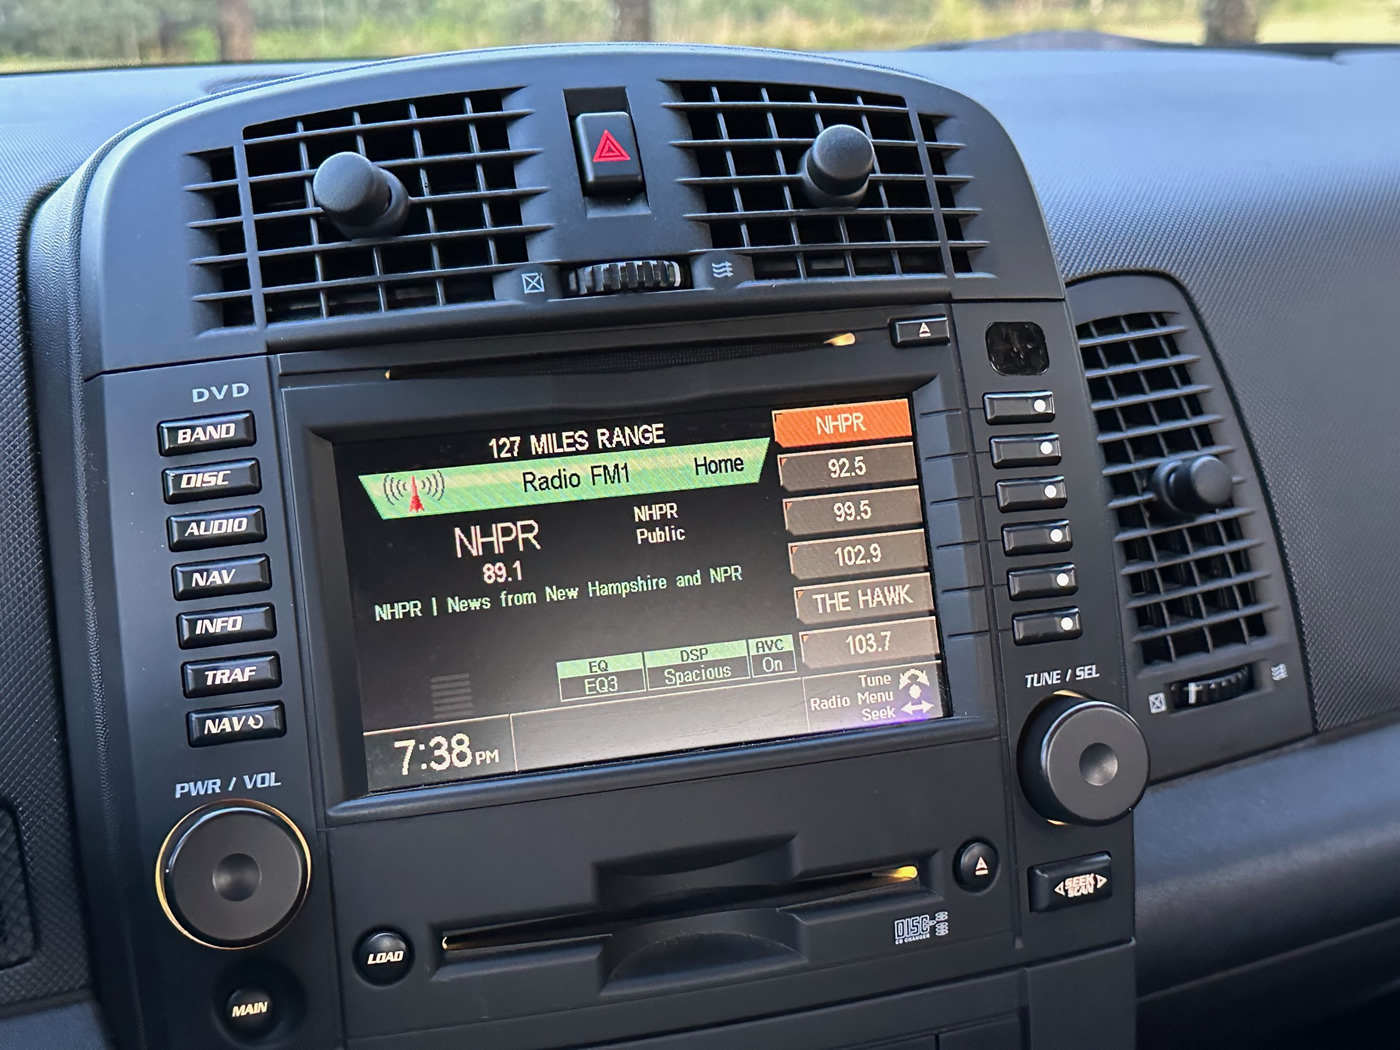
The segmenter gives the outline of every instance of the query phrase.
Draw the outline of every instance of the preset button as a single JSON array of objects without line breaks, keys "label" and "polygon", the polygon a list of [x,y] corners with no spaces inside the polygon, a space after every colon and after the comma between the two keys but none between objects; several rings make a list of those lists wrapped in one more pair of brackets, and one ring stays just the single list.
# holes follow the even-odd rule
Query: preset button
[{"label": "preset button", "polygon": [[1074,594],[1077,590],[1077,571],[1073,564],[1054,565],[1012,570],[1007,573],[1008,592],[1011,600],[1025,600]]},{"label": "preset button", "polygon": [[990,438],[990,452],[993,466],[999,468],[1026,466],[1047,466],[1059,463],[1062,455],[1060,438],[1056,433],[1035,435],[996,437]]}]

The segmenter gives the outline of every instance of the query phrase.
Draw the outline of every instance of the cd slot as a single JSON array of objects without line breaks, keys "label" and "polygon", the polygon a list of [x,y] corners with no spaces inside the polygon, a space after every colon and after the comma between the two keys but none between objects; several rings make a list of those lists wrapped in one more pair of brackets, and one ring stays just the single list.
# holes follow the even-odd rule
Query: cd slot
[{"label": "cd slot", "polygon": [[[647,931],[673,939],[685,928],[692,937],[727,935],[737,937],[769,939],[775,935],[772,924],[759,918],[814,907],[858,907],[897,895],[926,893],[923,863],[909,863],[799,880],[777,886],[746,886],[704,890],[653,902],[561,919],[551,919],[444,932],[440,941],[447,963],[463,961],[482,954],[516,950],[563,948],[591,943],[601,947],[622,936],[635,949],[648,940]],[[753,919],[766,933],[735,928],[740,915]],[[791,950],[791,945],[774,945]]]}]

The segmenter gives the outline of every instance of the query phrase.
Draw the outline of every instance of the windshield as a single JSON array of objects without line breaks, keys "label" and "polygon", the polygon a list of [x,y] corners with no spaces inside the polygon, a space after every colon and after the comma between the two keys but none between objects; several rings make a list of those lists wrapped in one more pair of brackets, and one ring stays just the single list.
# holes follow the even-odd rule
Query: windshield
[{"label": "windshield", "polygon": [[1042,42],[1065,46],[1106,45],[1083,37],[1084,30],[1152,41],[1217,45],[1341,41],[1361,43],[1400,42],[1400,0],[0,0],[0,71],[210,62],[362,59],[525,43],[632,40],[758,45],[803,50],[873,50],[956,43],[1032,33],[1079,33]]}]

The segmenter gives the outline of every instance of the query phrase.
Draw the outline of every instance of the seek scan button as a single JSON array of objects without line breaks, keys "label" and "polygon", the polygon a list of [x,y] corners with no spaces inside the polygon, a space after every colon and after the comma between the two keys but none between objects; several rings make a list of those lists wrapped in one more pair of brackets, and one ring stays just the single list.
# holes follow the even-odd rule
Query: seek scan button
[{"label": "seek scan button", "polygon": [[880,442],[912,437],[912,428],[909,404],[905,399],[890,400],[778,410],[772,413],[775,442],[783,448],[805,448],[868,441]]},{"label": "seek scan button", "polygon": [[631,116],[626,112],[581,113],[573,122],[575,141],[585,196],[630,196],[643,191],[644,181]]},{"label": "seek scan button", "polygon": [[279,702],[265,704],[190,712],[187,716],[188,743],[193,747],[202,747],[238,741],[282,737],[286,730],[283,705]]}]

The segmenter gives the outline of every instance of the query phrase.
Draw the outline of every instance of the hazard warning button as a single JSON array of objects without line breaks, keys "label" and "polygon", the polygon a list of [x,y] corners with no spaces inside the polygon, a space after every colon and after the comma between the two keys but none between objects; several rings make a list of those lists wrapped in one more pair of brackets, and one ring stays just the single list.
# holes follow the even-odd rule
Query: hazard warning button
[{"label": "hazard warning button", "polygon": [[626,112],[583,113],[574,119],[574,132],[584,191],[588,196],[633,196],[644,189],[643,176],[631,116]]}]

